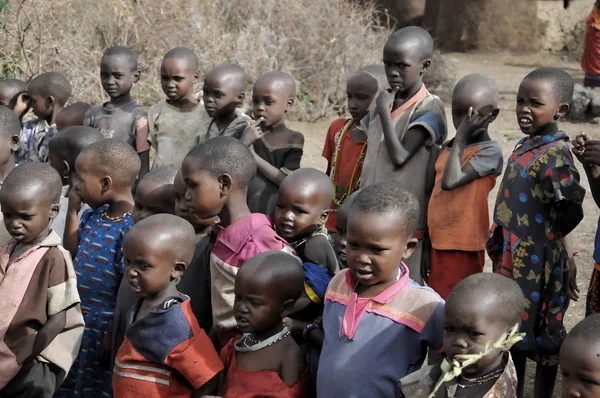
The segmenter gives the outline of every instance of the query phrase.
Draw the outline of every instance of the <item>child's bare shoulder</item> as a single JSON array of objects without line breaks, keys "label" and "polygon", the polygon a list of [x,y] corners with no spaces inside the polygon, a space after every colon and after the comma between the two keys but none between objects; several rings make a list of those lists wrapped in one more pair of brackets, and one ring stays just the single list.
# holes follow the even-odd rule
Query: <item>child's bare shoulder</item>
[{"label": "child's bare shoulder", "polygon": [[300,132],[289,129],[287,129],[286,134],[287,132],[288,139],[288,143],[290,144],[303,145],[305,141],[304,135]]}]

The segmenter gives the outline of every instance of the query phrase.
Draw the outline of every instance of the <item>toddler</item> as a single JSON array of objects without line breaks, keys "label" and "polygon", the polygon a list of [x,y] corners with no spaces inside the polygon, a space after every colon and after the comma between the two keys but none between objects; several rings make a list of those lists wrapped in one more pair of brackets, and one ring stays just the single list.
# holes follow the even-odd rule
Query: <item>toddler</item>
[{"label": "toddler", "polygon": [[[496,344],[504,334],[509,334],[514,327],[520,324],[524,306],[524,299],[522,291],[514,281],[492,273],[480,273],[468,277],[457,284],[450,294],[444,310],[444,343],[446,359],[451,362],[455,360],[460,363],[466,360],[463,355],[483,354],[487,344]],[[492,397],[515,397],[517,385],[516,371],[509,350],[511,346],[506,340],[500,348],[494,349],[482,357],[477,362],[464,368],[461,375],[449,382],[444,383],[435,397],[447,397],[449,390],[459,388],[458,396],[477,398]],[[427,398],[443,373],[438,365],[425,367],[401,380],[400,386],[404,397]]]},{"label": "toddler", "polygon": [[56,117],[71,96],[72,90],[70,83],[63,74],[56,72],[47,72],[39,75],[32,80],[28,86],[28,90],[29,104],[36,118],[24,123],[21,131],[20,140],[20,149],[17,155],[17,163],[23,163],[29,161],[46,162],[48,157],[48,148],[49,142],[57,130],[55,123]]},{"label": "toddler", "polygon": [[438,350],[442,349],[444,303],[434,291],[410,281],[410,272],[403,260],[409,257],[417,244],[417,239],[413,237],[419,218],[419,203],[413,195],[391,184],[375,184],[360,190],[354,202],[347,222],[347,256],[348,268],[341,271],[332,279],[326,293],[322,327],[325,337],[319,362],[317,382],[317,395],[325,397],[393,397],[397,388],[397,381],[420,368],[427,354],[427,348]]},{"label": "toddler", "polygon": [[[107,394],[112,396],[110,359],[112,335],[112,324],[117,293],[124,271],[122,264],[122,246],[124,237],[133,224],[132,216],[133,204],[131,189],[140,167],[140,161],[133,148],[123,141],[111,139],[97,142],[82,150],[75,162],[76,179],[75,190],[76,195],[70,195],[65,235],[65,246],[67,242],[75,256],[74,264],[78,279],[78,288],[81,299],[81,305],[86,325],[81,350],[71,372],[59,392],[58,397],[72,397]],[[91,208],[83,213],[79,228],[76,228],[81,202],[77,200],[79,195]]]},{"label": "toddler", "polygon": [[347,222],[353,202],[359,191],[356,191],[348,196],[337,212],[336,222],[335,226],[336,232],[333,236],[333,246],[336,256],[339,268],[342,269],[348,268],[346,251],[347,245],[346,233],[347,229]]},{"label": "toddler", "polygon": [[[103,135],[96,129],[86,126],[72,126],[58,131],[49,142],[49,149],[48,156],[49,164],[61,175],[62,187],[60,199],[60,209],[58,214],[52,222],[52,227],[57,234],[63,239],[66,225],[69,201],[69,194],[78,195],[70,190],[74,186],[75,162],[80,152],[89,145],[104,139]],[[88,205],[83,205],[77,215],[80,217],[85,209],[89,209]],[[78,223],[79,218],[77,218],[74,222]]]},{"label": "toddler", "polygon": [[459,81],[454,89],[452,99],[452,115],[457,136],[445,144],[435,164],[436,175],[434,188],[429,202],[428,225],[431,242],[431,267],[427,284],[446,299],[456,284],[469,275],[483,271],[485,260],[485,246],[489,233],[488,195],[495,185],[496,177],[501,174],[503,162],[502,149],[499,142],[490,139],[488,128],[498,115],[497,99],[498,91],[495,81],[488,76],[472,73]]},{"label": "toddler", "polygon": [[222,136],[232,136],[239,139],[247,125],[249,117],[243,114],[238,114],[236,110],[242,104],[245,97],[245,92],[247,84],[247,77],[243,68],[237,64],[225,63],[216,66],[209,71],[204,78],[203,90],[203,99],[205,110],[209,117],[199,128],[199,133],[196,138],[196,143],[201,143],[211,138]]},{"label": "toddler", "polygon": [[135,149],[139,156],[141,163],[139,178],[146,174],[149,169],[149,154],[150,144],[148,140],[148,121],[145,113],[141,106],[132,99],[131,92],[132,86],[140,80],[137,55],[129,48],[122,46],[115,46],[106,50],[101,60],[100,67],[100,77],[104,91],[108,94],[110,100],[100,106],[93,106],[85,113],[84,124],[99,129],[106,138],[113,138],[127,143]]},{"label": "toddler", "polygon": [[527,75],[520,85],[517,95],[516,114],[520,129],[526,136],[518,142],[508,161],[494,209],[494,222],[486,248],[495,272],[515,280],[524,292],[526,305],[521,331],[527,334],[525,339],[513,347],[513,356],[519,380],[518,396],[522,398],[525,375],[526,357],[535,360],[537,364],[535,387],[536,397],[551,397],[558,368],[558,354],[565,334],[563,318],[570,301],[572,276],[577,270],[570,266],[563,238],[576,227],[583,217],[582,204],[585,192],[579,183],[579,176],[568,147],[568,135],[558,129],[557,120],[568,112],[573,95],[574,83],[570,75],[561,69],[551,68],[539,68]]},{"label": "toddler", "polygon": [[84,120],[85,114],[91,106],[90,104],[83,102],[76,102],[64,108],[60,111],[56,117],[56,126],[58,130],[73,126],[80,126],[84,125]]},{"label": "toddler", "polygon": [[600,315],[596,314],[585,318],[574,327],[567,336],[560,351],[560,366],[562,378],[561,382],[562,388],[562,398],[594,398],[600,396]]},{"label": "toddler", "polygon": [[180,167],[184,156],[195,145],[198,128],[208,118],[198,99],[194,97],[193,89],[199,78],[197,55],[190,48],[178,47],[167,52],[162,61],[160,73],[162,90],[167,97],[166,101],[153,105],[148,112],[148,123],[150,140],[156,152],[152,167],[169,166]]},{"label": "toddler", "polygon": [[254,85],[252,97],[253,105],[253,113],[256,120],[245,129],[241,139],[244,144],[249,147],[257,163],[257,173],[250,185],[248,192],[248,205],[251,212],[272,215],[279,187],[284,178],[293,171],[299,168],[303,151],[304,137],[301,133],[289,129],[285,123],[285,116],[295,102],[296,92],[296,84],[294,78],[288,73],[275,71],[265,73],[257,79]]},{"label": "toddler", "polygon": [[18,117],[21,122],[23,117],[28,112],[29,111],[29,98],[27,93],[28,87],[27,83],[18,79],[4,78],[0,80],[0,105],[7,107],[13,110]]},{"label": "toddler", "polygon": [[347,84],[348,111],[352,114],[350,119],[339,118],[334,121],[329,128],[322,153],[322,156],[328,161],[327,172],[334,183],[335,189],[334,196],[331,206],[331,212],[326,224],[327,229],[332,233],[336,231],[335,227],[338,209],[351,194],[358,189],[362,168],[367,147],[367,135],[366,131],[367,117],[376,97],[384,88],[387,83],[384,66],[380,65],[371,65],[361,69],[349,78]]},{"label": "toddler", "polygon": [[430,66],[433,47],[433,41],[429,33],[422,28],[411,26],[396,31],[387,41],[383,50],[383,60],[389,85],[392,90],[385,90],[378,96],[375,109],[371,112],[368,131],[369,140],[360,183],[361,188],[380,182],[397,184],[412,193],[419,201],[419,212],[417,228],[414,236],[419,242],[407,264],[411,272],[411,278],[419,284],[423,282],[421,270],[422,264],[427,265],[428,253],[423,250],[427,235],[427,212],[429,199],[434,183],[434,166],[439,150],[439,146],[444,140],[447,133],[444,107],[442,101],[437,97],[429,93],[421,79]]},{"label": "toddler", "polygon": [[269,218],[263,214],[251,214],[246,203],[248,186],[256,172],[256,163],[249,149],[238,140],[231,137],[216,137],[193,148],[185,157],[182,167],[182,175],[187,187],[185,198],[199,218],[206,219],[218,216],[221,221],[214,227],[210,259],[211,295],[214,336],[218,337],[218,343],[221,347],[238,334],[236,321],[233,315],[234,287],[235,276],[244,262],[259,253],[271,250],[283,250],[292,252],[286,241],[279,237],[273,229]]},{"label": "toddler", "polygon": [[[15,167],[15,154],[19,148],[19,139],[21,126],[18,117],[12,110],[5,106],[0,106],[0,187],[6,177]],[[2,221],[2,215],[0,212],[0,245],[6,245],[11,238],[11,236]]]},{"label": "toddler", "polygon": [[8,244],[0,246],[0,312],[2,316],[0,331],[2,354],[0,361],[0,397],[39,397],[50,398],[68,373],[80,345],[84,326],[77,289],[77,283],[70,254],[61,246],[61,239],[49,226],[52,219],[59,213],[60,177],[48,164],[30,163],[15,168],[4,180],[0,193],[0,200],[5,226],[13,238]]},{"label": "toddler", "polygon": [[235,280],[235,299],[233,311],[239,328],[244,334],[237,340],[232,339],[222,350],[221,358],[225,366],[225,373],[220,392],[221,398],[231,398],[245,396],[259,397],[302,398],[308,396],[308,381],[305,356],[292,337],[290,330],[282,324],[282,318],[291,313],[295,301],[302,293],[303,277],[302,267],[296,257],[276,250],[259,254],[247,261],[237,274]]},{"label": "toddler", "polygon": [[178,292],[176,284],[190,262],[194,249],[194,229],[188,222],[174,215],[161,214],[150,216],[138,222],[125,237],[123,244],[123,255],[129,287],[139,298],[127,315],[127,330],[125,339],[118,352],[114,367],[112,384],[116,398],[135,397],[198,397],[214,393],[218,383],[217,374],[223,370],[223,366],[209,338],[199,326],[192,312],[189,297]]}]

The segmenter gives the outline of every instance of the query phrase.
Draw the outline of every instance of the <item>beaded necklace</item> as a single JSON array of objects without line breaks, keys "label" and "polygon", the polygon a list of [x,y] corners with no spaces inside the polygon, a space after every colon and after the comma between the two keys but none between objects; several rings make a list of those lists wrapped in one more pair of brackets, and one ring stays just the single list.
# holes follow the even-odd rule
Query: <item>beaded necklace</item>
[{"label": "beaded necklace", "polygon": [[108,216],[107,211],[109,209],[106,209],[101,215],[101,219],[105,221],[118,221],[132,214],[132,211],[129,211],[120,216],[114,217],[112,217]]},{"label": "beaded necklace", "polygon": [[[504,366],[486,375],[481,376],[476,378],[468,378],[463,375],[457,385],[461,388],[470,388],[482,385],[500,377],[504,371]],[[464,382],[464,384],[460,382]]]},{"label": "beaded necklace", "polygon": [[348,196],[354,191],[356,190],[358,181],[354,181],[358,171],[362,166],[366,150],[367,142],[363,143],[360,153],[353,170],[348,187],[348,190],[342,194],[341,198],[338,199],[337,194],[337,187],[335,184],[336,173],[338,166],[339,155],[341,148],[341,143],[345,134],[354,124],[354,120],[350,119],[344,126],[341,132],[335,139],[335,149],[332,160],[332,164],[330,173],[330,177],[334,184],[334,195],[333,200],[336,206],[340,207]]},{"label": "beaded necklace", "polygon": [[307,242],[308,239],[316,235],[322,235],[326,237],[329,242],[331,242],[331,238],[325,226],[324,225],[320,225],[317,230],[316,230],[305,238],[302,238],[293,242],[289,242],[290,245],[296,250],[302,245]]},{"label": "beaded necklace", "polygon": [[241,352],[252,352],[260,350],[270,346],[284,339],[290,335],[291,331],[286,325],[281,331],[277,333],[265,340],[261,341],[254,340],[250,337],[250,333],[246,333],[238,340],[234,344],[236,351]]}]

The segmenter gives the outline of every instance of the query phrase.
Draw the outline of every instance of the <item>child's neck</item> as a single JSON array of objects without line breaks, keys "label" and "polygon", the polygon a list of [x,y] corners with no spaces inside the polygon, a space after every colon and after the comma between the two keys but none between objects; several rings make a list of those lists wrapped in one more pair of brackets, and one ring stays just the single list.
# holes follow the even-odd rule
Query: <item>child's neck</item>
[{"label": "child's neck", "polygon": [[367,135],[365,131],[360,127],[362,121],[358,121],[354,120],[354,122],[350,128],[348,132],[353,141],[357,142],[358,143],[363,143],[367,141]]},{"label": "child's neck", "polygon": [[230,195],[221,212],[219,215],[220,222],[223,227],[226,227],[243,218],[251,214],[247,204],[247,193],[239,191],[234,191],[229,194]]},{"label": "child's neck", "polygon": [[15,166],[15,162],[14,157],[15,156],[11,155],[8,161],[2,165],[0,165],[0,183],[3,182],[7,175],[13,170]]},{"label": "child's neck", "polygon": [[401,106],[415,95],[421,88],[423,84],[420,77],[415,84],[403,92],[399,92],[396,94],[393,106],[392,111],[394,111]]},{"label": "child's neck", "polygon": [[50,234],[50,229],[48,225],[36,238],[29,242],[25,243],[21,243],[17,244],[10,255],[9,259],[12,260],[19,257],[30,249],[38,245]]},{"label": "child's neck", "polygon": [[537,136],[552,135],[559,131],[559,130],[558,126],[556,122],[552,122],[543,127],[539,130],[534,133],[530,134],[529,137],[532,138]]},{"label": "child's neck", "polygon": [[56,103],[53,107],[53,110],[51,114],[45,119],[44,119],[47,123],[50,126],[54,125],[56,117],[58,114],[62,109],[62,107],[57,104]]},{"label": "child's neck", "polygon": [[179,295],[175,282],[176,281],[171,281],[167,287],[161,291],[151,295],[148,295],[144,298],[136,315],[136,320],[142,318],[146,315],[160,306],[168,297],[177,296]]},{"label": "child's neck", "polygon": [[222,115],[214,117],[214,121],[219,131],[223,130],[233,122],[238,116],[237,112],[234,110],[235,111]]},{"label": "child's neck", "polygon": [[195,230],[195,234],[196,238],[202,238],[206,236],[211,230],[213,225],[210,225],[206,227],[202,229],[203,228],[199,228]]},{"label": "child's neck", "polygon": [[283,329],[283,325],[281,322],[274,325],[270,328],[259,332],[255,331],[250,333],[250,338],[255,341],[263,341],[269,338],[282,331]]},{"label": "child's neck", "polygon": [[133,197],[131,193],[131,189],[127,187],[123,190],[113,190],[111,197],[106,203],[110,206],[106,211],[106,215],[113,218],[122,217],[127,213],[133,210],[134,202]]},{"label": "child's neck", "polygon": [[118,97],[110,99],[109,104],[115,107],[120,107],[128,103],[132,102],[131,92],[129,90],[128,92]]},{"label": "child's neck", "polygon": [[167,99],[168,104],[181,110],[187,110],[195,108],[199,103],[199,101],[196,97],[195,99],[192,94],[189,94],[184,97],[180,99],[177,101],[173,102]]},{"label": "child's neck", "polygon": [[491,141],[491,139],[487,130],[486,130],[475,136],[473,137],[469,137],[464,143],[466,146],[485,142]]},{"label": "child's neck", "polygon": [[285,121],[285,117],[280,120],[267,127],[263,127],[262,129],[264,133],[277,134],[285,132],[289,130],[286,125]]}]

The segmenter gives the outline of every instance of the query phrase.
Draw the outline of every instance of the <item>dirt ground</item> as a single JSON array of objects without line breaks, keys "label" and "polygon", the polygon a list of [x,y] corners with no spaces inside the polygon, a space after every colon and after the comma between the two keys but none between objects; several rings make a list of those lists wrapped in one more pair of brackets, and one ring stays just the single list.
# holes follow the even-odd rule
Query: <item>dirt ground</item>
[{"label": "dirt ground", "polygon": [[[448,61],[457,67],[458,77],[477,72],[485,73],[496,79],[500,94],[499,106],[501,110],[498,118],[490,127],[491,136],[501,142],[506,160],[517,142],[523,136],[516,123],[515,108],[516,93],[520,82],[525,75],[534,68],[542,66],[555,66],[563,68],[573,75],[578,82],[582,83],[583,75],[580,69],[578,60],[554,54],[525,55],[499,54],[473,54],[451,53],[445,55]],[[589,191],[589,185],[580,164],[576,162],[582,174],[582,185],[588,190],[584,204],[585,218],[573,233],[573,240],[577,250],[581,253],[577,260],[578,270],[578,281],[581,292],[579,301],[571,303],[564,320],[567,331],[584,317],[586,296],[593,265],[592,258],[597,221],[600,212],[596,206]],[[326,163],[321,156],[323,144],[331,119],[324,119],[313,123],[290,123],[292,127],[304,133],[306,139],[302,164],[305,167],[314,167],[325,171]],[[597,125],[585,124],[575,124],[563,122],[559,125],[573,138],[579,131],[587,131],[593,138],[600,139],[600,132]],[[532,396],[534,369],[534,364],[530,363],[528,377],[531,381],[526,391],[526,397]],[[491,215],[501,177],[499,177],[496,187],[490,195],[488,203]],[[449,123],[449,139],[455,134],[451,121],[450,109],[447,105],[446,112]],[[555,389],[555,397],[560,397],[560,379]],[[490,269],[489,258],[486,268]]]}]

